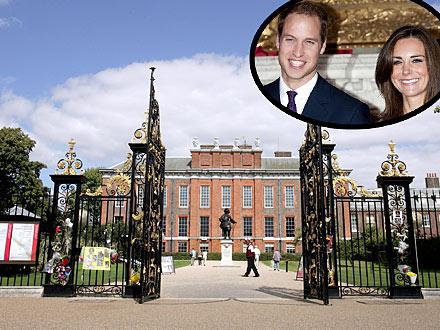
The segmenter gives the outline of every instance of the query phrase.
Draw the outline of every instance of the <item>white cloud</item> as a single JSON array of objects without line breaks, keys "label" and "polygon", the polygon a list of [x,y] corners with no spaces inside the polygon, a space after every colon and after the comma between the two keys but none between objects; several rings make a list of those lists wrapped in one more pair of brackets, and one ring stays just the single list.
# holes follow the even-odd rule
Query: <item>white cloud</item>
[{"label": "white cloud", "polygon": [[[219,137],[220,143],[231,144],[235,137],[244,138],[251,144],[257,136],[261,138],[265,157],[272,156],[275,150],[292,150],[295,157],[302,142],[306,125],[274,108],[260,93],[253,82],[246,59],[242,58],[203,54],[190,58],[144,63],[134,63],[125,67],[108,69],[94,74],[71,78],[61,85],[53,87],[49,97],[31,101],[7,91],[2,93],[0,99],[0,126],[22,126],[38,143],[31,158],[45,162],[52,173],[58,159],[62,158],[67,150],[67,141],[73,137],[77,142],[76,150],[86,167],[99,166],[110,166],[124,159],[134,131],[141,126],[148,105],[150,66],[156,66],[155,77],[156,97],[160,105],[162,137],[169,156],[188,156],[192,138],[198,136],[201,143],[212,143],[214,137]],[[439,170],[440,158],[440,146],[436,132],[440,115],[429,109],[422,114],[402,123],[387,127],[367,130],[329,130],[333,141],[337,145],[335,151],[339,156],[341,167],[354,169],[352,176],[368,187],[374,187],[376,175],[388,153],[388,142],[392,139],[397,143],[396,150],[402,160],[406,162],[409,173],[416,176],[415,186],[422,186],[425,173]]]},{"label": "white cloud", "polygon": [[20,26],[20,28],[23,24],[22,21],[15,17],[0,17],[0,29],[6,29],[15,26]]},{"label": "white cloud", "polygon": [[15,126],[17,122],[25,119],[32,111],[34,104],[30,101],[22,97],[16,95],[10,90],[4,90],[0,95],[0,126]]}]

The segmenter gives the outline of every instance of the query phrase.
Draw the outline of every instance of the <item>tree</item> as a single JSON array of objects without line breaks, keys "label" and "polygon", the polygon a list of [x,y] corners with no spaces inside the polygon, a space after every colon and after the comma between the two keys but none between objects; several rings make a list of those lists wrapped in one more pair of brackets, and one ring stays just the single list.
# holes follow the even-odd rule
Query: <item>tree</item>
[{"label": "tree", "polygon": [[84,192],[88,190],[91,192],[96,192],[96,191],[102,184],[102,175],[98,168],[90,168],[85,170],[84,175],[86,181],[82,189]]},{"label": "tree", "polygon": [[101,197],[101,193],[100,189],[102,184],[102,175],[98,168],[90,168],[84,171],[84,176],[86,180],[82,188],[82,192],[86,195],[85,200],[84,206],[87,211],[88,220],[96,224],[100,223],[102,203]]},{"label": "tree", "polygon": [[[37,206],[37,201],[44,193],[44,188],[42,182],[39,178],[40,171],[47,166],[41,162],[29,160],[29,155],[36,143],[19,128],[12,128],[4,127],[0,129],[0,213],[16,204],[20,204],[25,207],[30,211]],[[18,197],[19,199],[13,200]]]}]

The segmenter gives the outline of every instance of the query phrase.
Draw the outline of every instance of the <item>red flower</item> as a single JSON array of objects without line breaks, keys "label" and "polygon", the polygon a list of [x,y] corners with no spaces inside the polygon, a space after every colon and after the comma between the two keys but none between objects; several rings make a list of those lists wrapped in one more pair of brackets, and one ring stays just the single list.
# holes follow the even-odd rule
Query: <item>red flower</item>
[{"label": "red flower", "polygon": [[59,226],[57,226],[55,231],[57,232],[55,233],[61,233],[61,227]]},{"label": "red flower", "polygon": [[66,257],[65,256],[62,260],[62,264],[63,266],[67,266],[69,262],[69,259]]}]

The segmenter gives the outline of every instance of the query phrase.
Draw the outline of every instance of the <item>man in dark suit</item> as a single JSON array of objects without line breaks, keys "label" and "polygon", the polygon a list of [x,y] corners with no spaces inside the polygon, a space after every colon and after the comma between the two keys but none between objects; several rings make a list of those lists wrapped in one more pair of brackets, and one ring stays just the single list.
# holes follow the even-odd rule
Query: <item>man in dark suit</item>
[{"label": "man in dark suit", "polygon": [[304,115],[309,118],[332,124],[355,125],[370,124],[370,115],[368,106],[330,84],[317,73],[317,68],[319,56],[324,53],[326,46],[328,19],[327,14],[322,6],[312,2],[302,1],[294,3],[279,15],[277,43],[278,51],[278,58],[281,69],[281,77],[273,82],[263,87],[272,99],[287,107],[293,112]]}]

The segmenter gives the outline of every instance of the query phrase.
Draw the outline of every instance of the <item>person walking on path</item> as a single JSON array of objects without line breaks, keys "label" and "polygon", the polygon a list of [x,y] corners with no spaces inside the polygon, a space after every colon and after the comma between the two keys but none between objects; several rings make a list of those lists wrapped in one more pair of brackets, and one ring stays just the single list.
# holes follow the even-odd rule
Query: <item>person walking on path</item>
[{"label": "person walking on path", "polygon": [[206,266],[207,256],[208,258],[208,253],[207,251],[203,251],[202,253],[203,261],[203,266]]},{"label": "person walking on path", "polygon": [[202,258],[202,252],[199,251],[197,258],[198,260],[198,265],[201,266],[202,264],[202,260],[203,256]]},{"label": "person walking on path", "polygon": [[259,261],[261,252],[257,245],[256,244],[254,248],[255,258],[255,265],[258,270],[259,267]]},{"label": "person walking on path", "polygon": [[254,273],[254,277],[258,277],[260,276],[256,267],[255,266],[255,257],[254,246],[252,245],[252,241],[248,240],[247,243],[246,255],[247,261],[247,269],[244,275],[241,275],[244,277],[248,277],[251,271],[251,269]]},{"label": "person walking on path", "polygon": [[196,258],[197,256],[197,254],[195,250],[193,249],[195,248],[192,248],[190,253],[191,261],[191,266],[193,266]]},{"label": "person walking on path", "polygon": [[281,253],[277,250],[279,249],[275,249],[273,256],[273,263],[274,271],[277,270],[279,271],[279,266],[281,258]]}]

